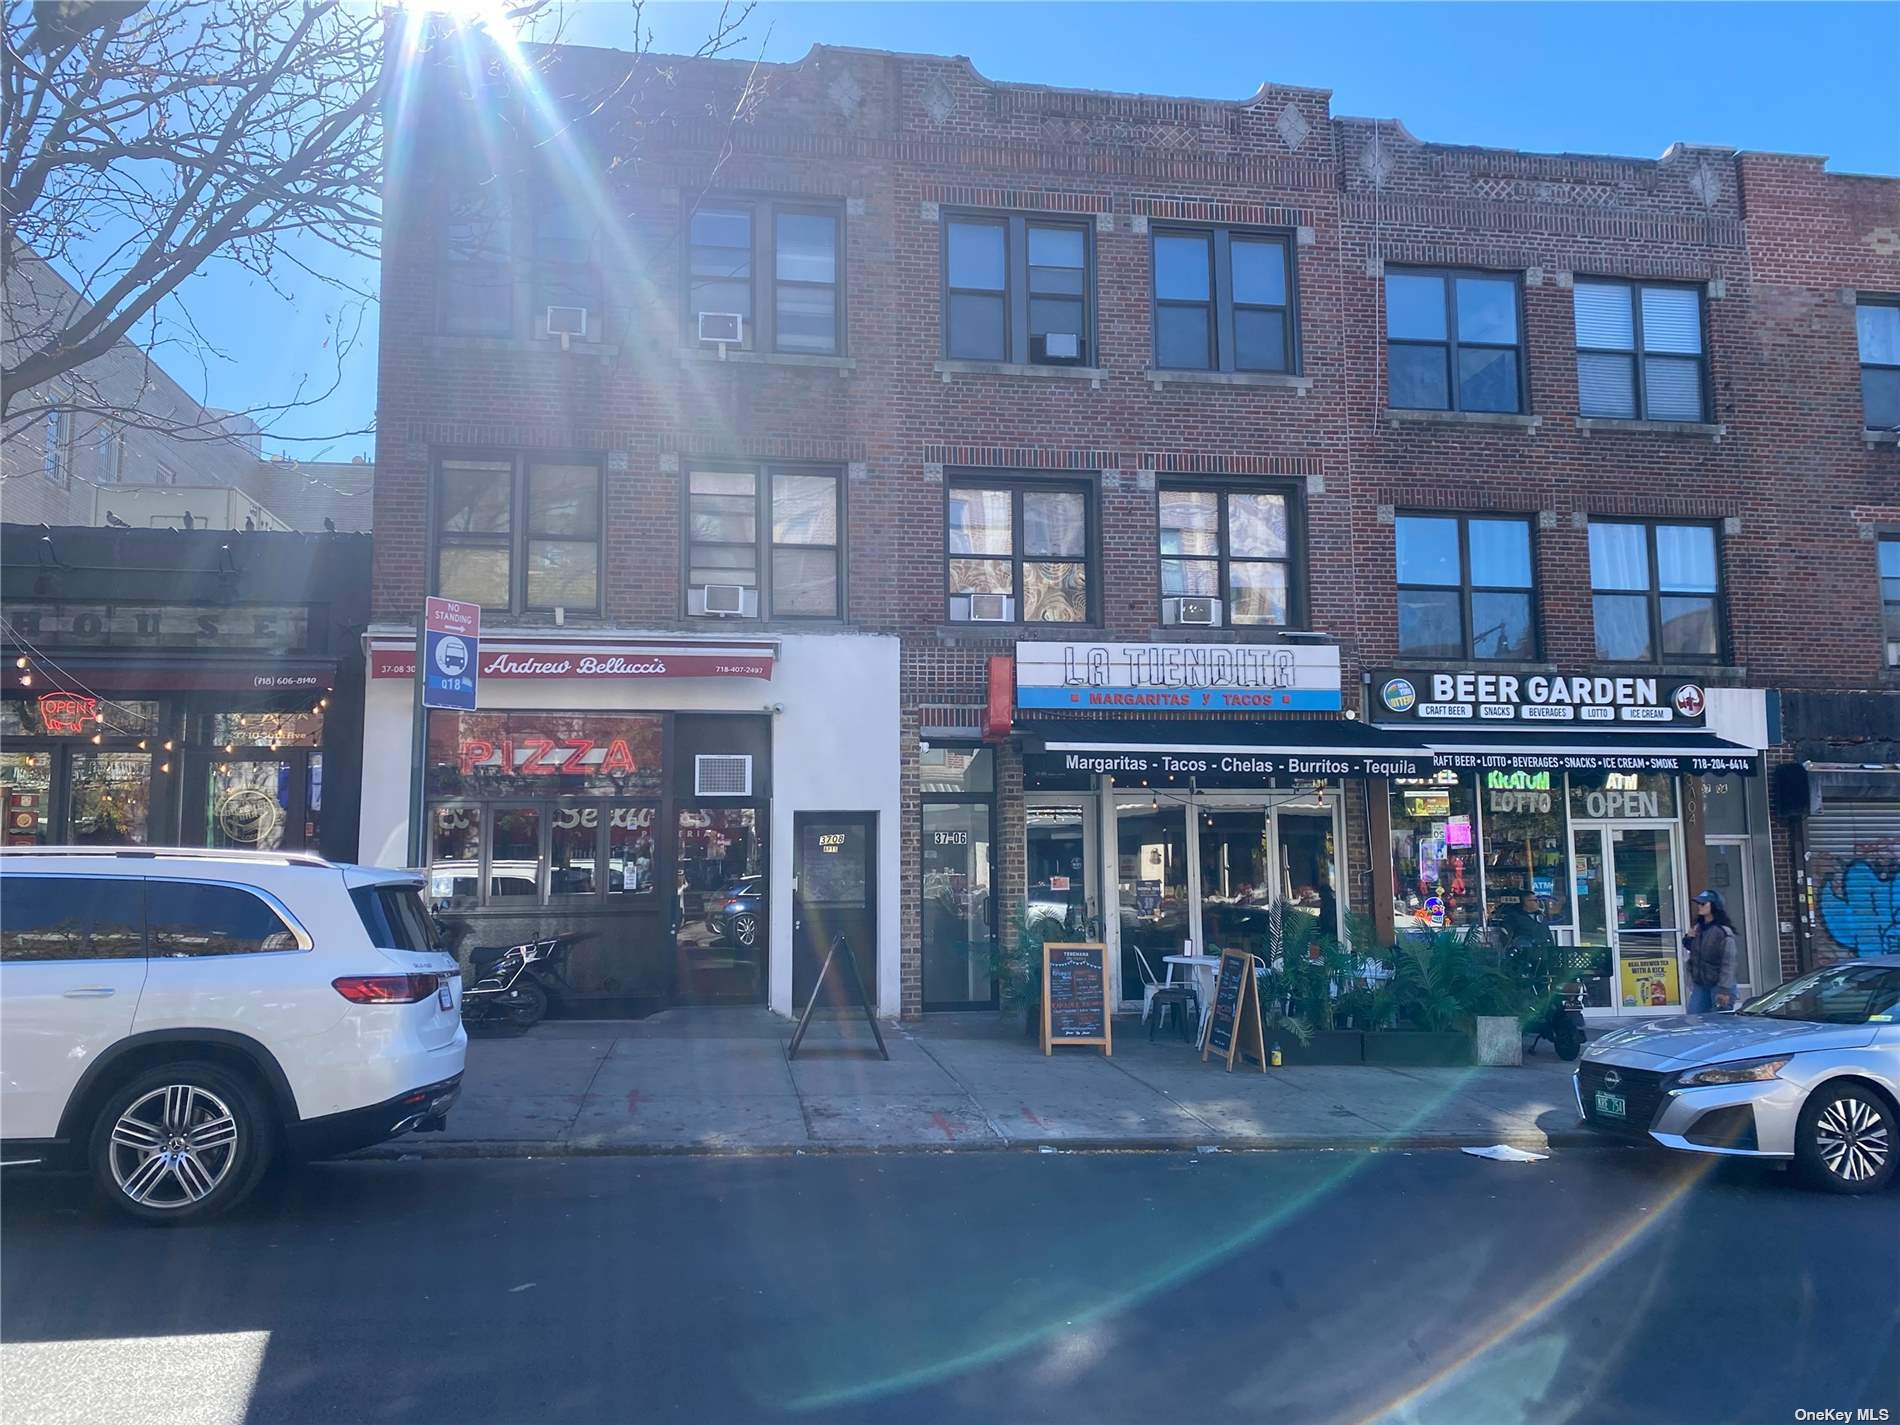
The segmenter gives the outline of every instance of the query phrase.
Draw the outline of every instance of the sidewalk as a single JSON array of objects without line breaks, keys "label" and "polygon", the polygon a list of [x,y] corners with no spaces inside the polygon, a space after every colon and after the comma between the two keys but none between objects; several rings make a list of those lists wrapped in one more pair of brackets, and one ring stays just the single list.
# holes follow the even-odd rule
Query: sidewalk
[{"label": "sidewalk", "polygon": [[1032,1041],[1004,1028],[994,1014],[949,1015],[884,1028],[891,1062],[880,1061],[862,1019],[815,1020],[794,1063],[784,1059],[792,1025],[760,1009],[679,1009],[631,1022],[547,1022],[520,1038],[472,1038],[462,1096],[444,1133],[407,1136],[368,1151],[379,1156],[990,1149],[1332,1148],[1353,1149],[1509,1144],[1531,1149],[1603,1141],[1577,1125],[1569,1069],[1545,1050],[1521,1068],[1397,1069],[1360,1066],[1223,1069],[1173,1037],[1150,1042],[1134,1020],[1117,1020],[1115,1055],[1071,1047],[1045,1059]]}]

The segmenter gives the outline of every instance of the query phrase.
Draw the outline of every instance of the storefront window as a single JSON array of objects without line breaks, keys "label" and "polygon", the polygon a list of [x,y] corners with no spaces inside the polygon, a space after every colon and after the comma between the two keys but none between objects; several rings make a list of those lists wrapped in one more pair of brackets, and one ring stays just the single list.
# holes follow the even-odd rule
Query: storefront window
[{"label": "storefront window", "polygon": [[1165,955],[1179,953],[1190,936],[1190,898],[1188,876],[1186,805],[1140,796],[1117,804],[1117,866],[1122,954],[1121,985],[1124,998],[1139,998],[1144,981],[1142,959],[1156,980],[1166,977]]},{"label": "storefront window", "polygon": [[206,737],[209,742],[228,751],[252,747],[318,747],[322,745],[324,718],[322,711],[291,711],[287,712],[226,712],[209,715]]},{"label": "storefront window", "polygon": [[206,822],[202,844],[214,849],[279,850],[284,847],[289,815],[291,765],[287,761],[213,761],[207,768]]},{"label": "storefront window", "polygon": [[945,802],[926,803],[922,815],[923,921],[923,999],[929,1008],[990,1004],[994,993],[991,961],[992,927],[992,809],[987,802]]},{"label": "storefront window", "polygon": [[662,783],[663,720],[660,716],[550,713],[434,713],[430,717],[427,761],[428,791],[436,797],[599,797],[658,796]]},{"label": "storefront window", "polygon": [[1535,927],[1569,927],[1571,919],[1571,884],[1563,793],[1564,778],[1561,772],[1492,770],[1483,774],[1482,834],[1485,872],[1486,922],[1517,938],[1541,939]]},{"label": "storefront window", "polygon": [[1084,804],[1030,806],[1026,810],[1027,923],[1045,939],[1089,940],[1099,935],[1088,898],[1087,821],[1094,813],[1093,801]]},{"label": "storefront window", "polygon": [[1750,830],[1747,790],[1748,780],[1738,776],[1703,776],[1696,779],[1703,812],[1703,829],[1707,836],[1746,836]]},{"label": "storefront window", "polygon": [[608,893],[610,897],[652,897],[656,892],[654,823],[657,810],[650,805],[611,808],[608,838]]},{"label": "storefront window", "polygon": [[1478,924],[1484,914],[1480,893],[1474,777],[1446,772],[1427,779],[1393,779],[1391,805],[1391,840],[1394,871],[1394,917],[1397,928],[1427,931]]},{"label": "storefront window", "polygon": [[994,789],[993,752],[988,748],[930,746],[923,751],[920,758],[922,790],[926,795],[968,793],[988,794]]},{"label": "storefront window", "polygon": [[681,808],[677,828],[675,982],[678,994],[691,999],[752,999],[762,995],[766,947],[767,885],[765,853],[758,808],[751,807]]},{"label": "storefront window", "polygon": [[67,839],[75,845],[147,845],[154,760],[149,753],[103,753],[75,753],[71,758]]},{"label": "storefront window", "polygon": [[430,844],[430,899],[437,910],[470,909],[479,903],[482,808],[470,806],[437,806],[431,809],[429,828]]},{"label": "storefront window", "polygon": [[0,796],[4,802],[5,829],[4,844],[11,846],[45,845],[50,841],[51,754],[46,752],[0,752]]},{"label": "storefront window", "polygon": [[1669,820],[1677,816],[1676,779],[1671,774],[1608,773],[1572,773],[1569,778],[1569,805],[1572,818],[1601,821]]},{"label": "storefront window", "polygon": [[89,737],[93,735],[137,737],[150,735],[158,726],[159,704],[151,700],[121,701],[86,695],[51,692],[37,696],[17,696],[0,699],[0,737]]},{"label": "storefront window", "polygon": [[489,872],[489,891],[491,898],[522,896],[532,899],[537,896],[540,859],[541,808],[501,807],[494,810]]},{"label": "storefront window", "polygon": [[567,897],[594,895],[598,889],[598,845],[600,837],[601,809],[597,806],[558,806],[551,811],[549,893],[551,900]]}]

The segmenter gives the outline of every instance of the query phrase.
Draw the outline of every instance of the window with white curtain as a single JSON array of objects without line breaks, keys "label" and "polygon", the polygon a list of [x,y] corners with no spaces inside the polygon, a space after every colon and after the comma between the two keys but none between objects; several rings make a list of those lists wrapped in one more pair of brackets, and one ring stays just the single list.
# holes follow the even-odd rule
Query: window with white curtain
[{"label": "window with white curtain", "polygon": [[1697,423],[1708,419],[1701,290],[1695,286],[1579,279],[1574,283],[1573,294],[1578,360],[1579,412],[1584,417]]},{"label": "window with white curtain", "polygon": [[1710,524],[1593,520],[1588,528],[1596,658],[1606,661],[1647,662],[1714,662],[1721,650],[1719,564],[1715,528]]}]

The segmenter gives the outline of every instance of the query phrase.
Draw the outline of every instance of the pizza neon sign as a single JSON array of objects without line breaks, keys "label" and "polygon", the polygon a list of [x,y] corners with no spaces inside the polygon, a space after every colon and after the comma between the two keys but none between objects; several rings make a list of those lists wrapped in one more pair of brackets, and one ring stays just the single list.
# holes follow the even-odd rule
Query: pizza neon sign
[{"label": "pizza neon sign", "polygon": [[597,739],[578,737],[557,739],[533,734],[493,739],[463,739],[458,746],[458,763],[464,777],[481,770],[510,769],[516,774],[549,775],[588,773],[599,775],[633,775],[639,767],[626,738],[615,737],[603,743]]}]

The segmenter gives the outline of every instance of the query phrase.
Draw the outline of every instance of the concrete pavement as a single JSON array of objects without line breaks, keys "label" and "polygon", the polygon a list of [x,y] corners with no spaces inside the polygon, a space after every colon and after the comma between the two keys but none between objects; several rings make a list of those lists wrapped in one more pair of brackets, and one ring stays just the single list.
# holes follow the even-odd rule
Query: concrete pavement
[{"label": "concrete pavement", "polygon": [[636,1022],[547,1022],[522,1037],[472,1039],[462,1097],[443,1135],[413,1135],[369,1151],[385,1156],[1069,1148],[1373,1148],[1508,1144],[1529,1148],[1600,1141],[1577,1126],[1567,1066],[1545,1050],[1520,1068],[1401,1069],[1365,1066],[1222,1069],[1170,1035],[1151,1042],[1133,1021],[1118,1021],[1114,1056],[1083,1048],[1058,1049],[1052,1058],[990,1014],[940,1016],[884,1029],[891,1061],[880,1061],[862,1019],[815,1020],[795,1062],[785,1060],[791,1024],[757,1009],[679,1009]]}]

